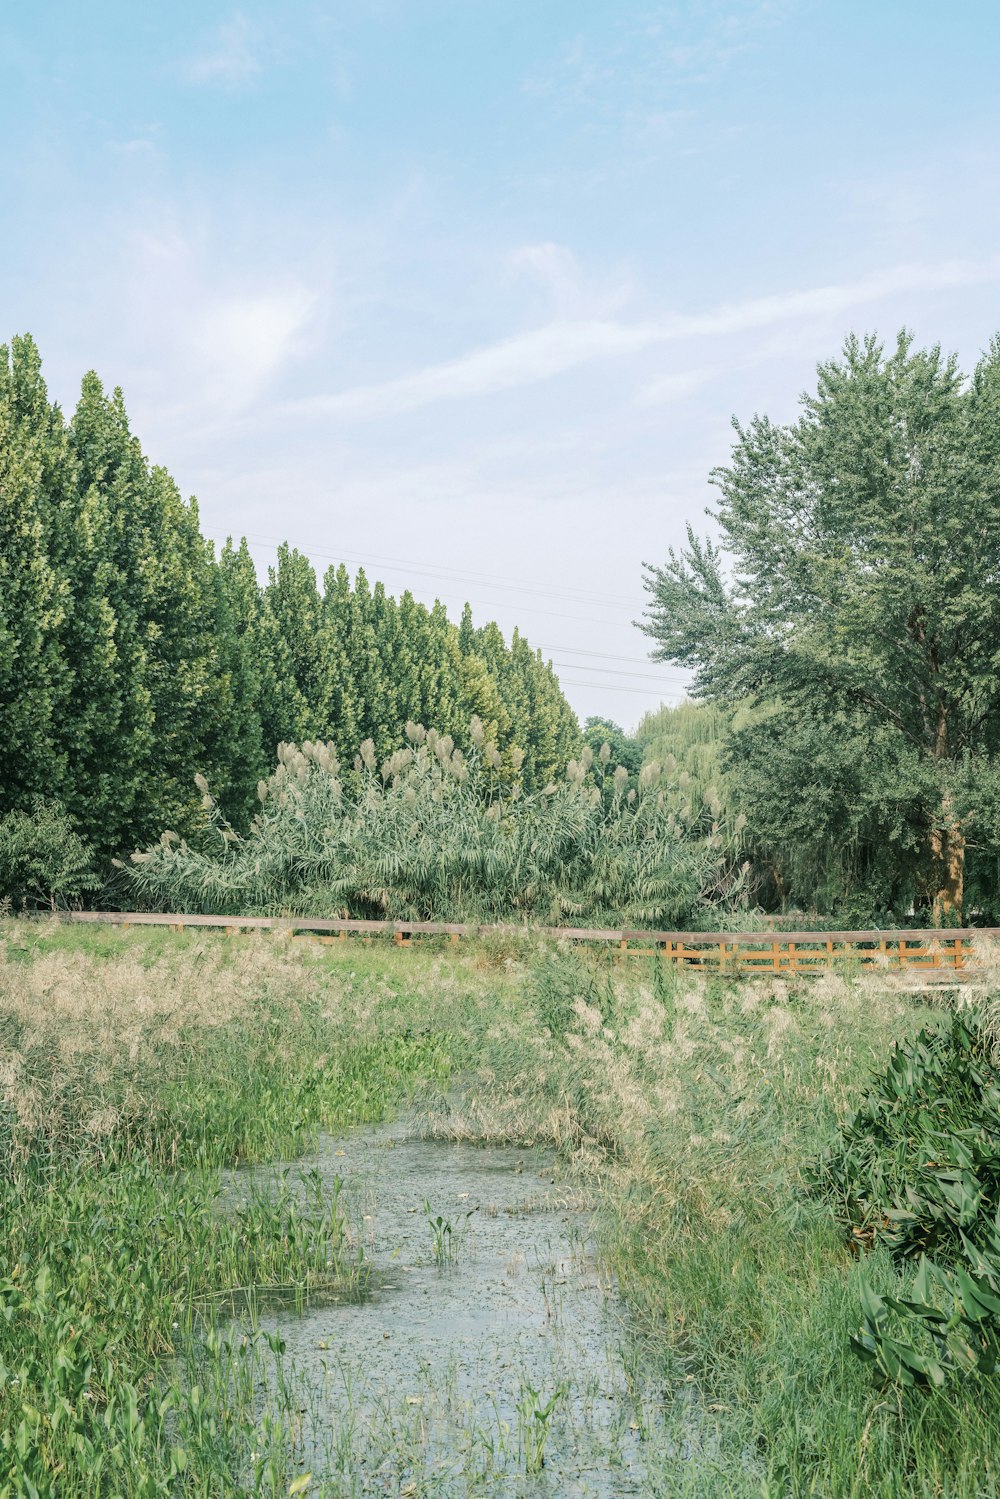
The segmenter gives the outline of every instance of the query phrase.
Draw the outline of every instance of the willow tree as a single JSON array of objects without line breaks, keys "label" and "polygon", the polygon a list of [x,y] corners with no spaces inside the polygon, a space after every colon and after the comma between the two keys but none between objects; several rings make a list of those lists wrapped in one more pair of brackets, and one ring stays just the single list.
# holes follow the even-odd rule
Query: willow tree
[{"label": "willow tree", "polygon": [[783,427],[760,415],[737,430],[731,463],[712,472],[722,500],[713,516],[720,530],[717,544],[688,532],[688,547],[659,567],[646,565],[650,602],[643,627],[656,643],[654,657],[694,668],[700,694],[729,702],[750,695],[777,698],[795,719],[831,724],[844,711],[867,726],[872,742],[889,734],[899,743],[899,764],[911,763],[931,788],[923,830],[925,891],[938,923],[960,919],[969,813],[962,791],[975,781],[975,766],[991,767],[1000,735],[1000,340],[995,340],[969,380],[939,348],[915,351],[905,332],[889,355],[874,338],[848,339],[841,358],[819,366],[816,392],[803,395],[800,419]]}]

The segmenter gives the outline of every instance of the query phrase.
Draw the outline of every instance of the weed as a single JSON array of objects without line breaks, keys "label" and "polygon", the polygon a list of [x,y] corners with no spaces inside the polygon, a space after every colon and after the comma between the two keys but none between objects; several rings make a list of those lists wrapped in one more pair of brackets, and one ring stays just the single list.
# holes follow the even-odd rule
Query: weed
[{"label": "weed", "polygon": [[543,1404],[540,1392],[527,1381],[523,1380],[517,1402],[519,1456],[527,1474],[539,1474],[544,1464],[544,1455],[553,1416],[558,1406],[567,1393],[567,1385],[560,1384]]},{"label": "weed", "polygon": [[428,1199],[424,1199],[424,1212],[431,1231],[433,1260],[439,1266],[457,1263],[465,1228],[476,1210],[475,1208],[465,1211],[458,1220],[457,1226],[439,1214],[434,1216]]}]

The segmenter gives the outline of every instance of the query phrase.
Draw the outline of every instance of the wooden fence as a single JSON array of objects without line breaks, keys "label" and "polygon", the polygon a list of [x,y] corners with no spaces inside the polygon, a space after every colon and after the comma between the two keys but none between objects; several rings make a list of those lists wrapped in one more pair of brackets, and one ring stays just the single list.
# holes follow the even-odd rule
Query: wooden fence
[{"label": "wooden fence", "polygon": [[613,947],[620,958],[657,956],[675,966],[733,973],[810,974],[847,962],[888,968],[963,971],[976,966],[975,939],[998,940],[1000,929],[934,929],[810,932],[690,932],[345,919],[299,917],[215,916],[184,914],[73,911],[59,915],[65,921],[123,926],[166,926],[177,932],[190,928],[217,928],[231,935],[240,931],[275,930],[326,942],[345,942],[352,936],[366,940],[382,937],[406,947],[416,938],[446,937],[456,944],[461,938],[534,935],[574,942],[595,943]]}]

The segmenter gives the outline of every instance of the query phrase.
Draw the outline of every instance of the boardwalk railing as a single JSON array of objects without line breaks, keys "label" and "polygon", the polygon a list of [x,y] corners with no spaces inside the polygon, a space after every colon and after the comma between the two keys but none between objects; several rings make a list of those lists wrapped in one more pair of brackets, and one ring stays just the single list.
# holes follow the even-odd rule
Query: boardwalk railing
[{"label": "boardwalk railing", "polygon": [[405,947],[416,937],[446,936],[455,944],[463,937],[541,936],[559,940],[610,945],[624,958],[656,955],[674,966],[738,973],[799,974],[821,971],[848,961],[867,966],[961,971],[976,966],[974,945],[977,939],[1000,940],[1000,928],[798,932],[693,932],[345,919],[303,917],[217,916],[185,914],[74,911],[60,914],[60,920],[122,926],[165,926],[178,932],[190,928],[217,928],[231,934],[247,930],[274,930],[327,942],[386,937]]}]

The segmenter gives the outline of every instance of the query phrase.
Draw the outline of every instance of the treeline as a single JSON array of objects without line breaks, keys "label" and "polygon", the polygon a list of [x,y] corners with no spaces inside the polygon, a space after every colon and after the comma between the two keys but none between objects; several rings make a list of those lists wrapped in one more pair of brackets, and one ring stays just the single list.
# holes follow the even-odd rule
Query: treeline
[{"label": "treeline", "polygon": [[551,669],[517,632],[508,646],[496,625],[475,628],[468,610],[455,625],[439,603],[429,610],[406,593],[397,601],[363,575],[332,567],[320,583],[307,557],[285,545],[262,587],[245,542],[216,551],[200,530],[197,504],[183,498],[166,468],[149,464],[130,426],[120,390],[109,395],[91,372],[70,419],[48,397],[36,344],[26,336],[0,351],[0,861],[32,865],[31,825],[41,826],[52,849],[71,836],[93,851],[95,878],[113,855],[147,844],[168,827],[188,837],[205,824],[195,773],[208,778],[220,808],[235,829],[245,829],[281,740],[330,740],[349,756],[367,739],[380,757],[398,746],[407,720],[432,723],[464,746],[473,715],[481,721],[511,783],[535,791],[580,747],[580,729]]}]

